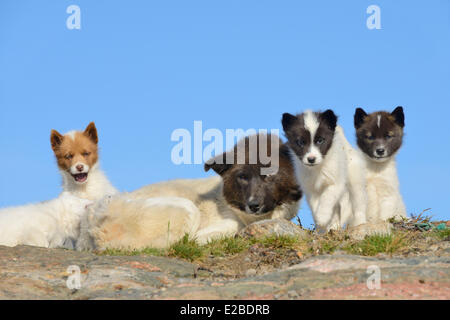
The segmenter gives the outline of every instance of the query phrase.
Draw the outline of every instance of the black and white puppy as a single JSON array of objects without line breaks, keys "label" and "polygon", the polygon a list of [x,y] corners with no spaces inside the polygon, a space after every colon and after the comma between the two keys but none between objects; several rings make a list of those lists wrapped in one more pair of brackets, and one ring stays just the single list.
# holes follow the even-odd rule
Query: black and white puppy
[{"label": "black and white puppy", "polygon": [[403,138],[403,130],[405,123],[405,118],[403,109],[400,105],[391,113],[383,111],[374,112],[368,115],[361,107],[356,109],[354,117],[354,124],[356,129],[357,143],[361,151],[364,153],[367,170],[368,206],[367,217],[368,221],[385,220],[395,217],[395,218],[406,217],[406,209],[399,190],[399,183],[395,161],[395,157],[402,144]]},{"label": "black and white puppy", "polygon": [[331,109],[324,112],[313,112],[309,110],[301,114],[295,115],[284,113],[282,119],[282,125],[290,147],[298,162],[296,175],[311,209],[317,230],[324,231],[362,224],[366,222],[367,195],[366,190],[363,158],[357,150],[353,149],[346,139],[342,128],[337,125],[337,117]]}]

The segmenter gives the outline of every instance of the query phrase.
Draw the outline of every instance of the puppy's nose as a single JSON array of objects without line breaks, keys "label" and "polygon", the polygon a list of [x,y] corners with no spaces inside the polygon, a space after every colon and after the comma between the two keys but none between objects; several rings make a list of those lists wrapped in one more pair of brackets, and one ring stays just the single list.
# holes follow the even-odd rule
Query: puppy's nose
[{"label": "puppy's nose", "polygon": [[79,172],[82,172],[84,168],[84,166],[82,165],[77,165],[76,168]]},{"label": "puppy's nose", "polygon": [[314,164],[316,160],[316,157],[308,157],[307,159],[310,164]]},{"label": "puppy's nose", "polygon": [[376,149],[376,154],[380,156],[382,156],[384,154],[385,150],[384,148],[380,148]]},{"label": "puppy's nose", "polygon": [[256,213],[260,208],[260,205],[258,201],[254,200],[248,202],[248,207],[249,207],[251,211]]}]

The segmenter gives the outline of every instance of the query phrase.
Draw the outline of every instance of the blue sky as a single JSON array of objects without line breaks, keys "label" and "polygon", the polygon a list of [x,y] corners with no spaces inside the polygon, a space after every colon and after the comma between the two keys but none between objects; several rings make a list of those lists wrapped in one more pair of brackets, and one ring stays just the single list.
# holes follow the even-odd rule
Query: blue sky
[{"label": "blue sky", "polygon": [[[167,179],[209,176],[200,165],[174,165],[171,160],[171,151],[175,144],[169,138],[174,129],[185,128],[193,132],[194,120],[202,120],[204,129],[253,128],[281,129],[280,119],[283,112],[299,112],[308,108],[316,109],[333,108],[350,141],[354,143],[353,115],[355,107],[364,107],[368,112],[403,105],[406,113],[406,137],[398,158],[398,167],[401,189],[409,213],[418,213],[429,207],[435,219],[450,219],[448,182],[450,177],[449,151],[450,124],[450,0],[418,1],[299,1],[295,0],[159,1],[20,1],[2,0],[0,4],[0,148],[1,152],[0,207],[40,201],[56,197],[60,191],[60,179],[50,146],[49,135],[52,128],[64,132],[74,129],[82,129],[91,121],[95,121],[100,134],[101,164],[111,181],[121,190],[130,191],[147,184]],[[370,30],[366,27],[367,7],[373,3],[381,7],[381,30]],[[68,30],[66,8],[74,3],[81,8],[81,30]],[[305,227],[313,223],[305,202],[299,214]]]}]

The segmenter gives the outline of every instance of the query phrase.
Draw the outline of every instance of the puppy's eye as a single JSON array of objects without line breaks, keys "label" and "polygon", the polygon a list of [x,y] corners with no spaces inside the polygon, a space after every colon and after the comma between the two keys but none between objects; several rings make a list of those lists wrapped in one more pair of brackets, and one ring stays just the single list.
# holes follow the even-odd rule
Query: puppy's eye
[{"label": "puppy's eye", "polygon": [[366,139],[370,140],[374,140],[376,138],[372,135],[368,135],[367,134]]},{"label": "puppy's eye", "polygon": [[395,136],[391,133],[387,133],[389,134],[386,134],[386,138],[389,139],[391,139]]},{"label": "puppy's eye", "polygon": [[85,152],[81,154],[85,157],[86,157],[90,155],[92,153],[89,152]]},{"label": "puppy's eye", "polygon": [[316,143],[316,144],[320,145],[324,143],[325,141],[325,139],[324,138],[319,136],[318,138],[317,136]]},{"label": "puppy's eye", "polygon": [[305,143],[304,139],[298,139],[297,138],[296,143],[298,146],[303,148],[305,144]]},{"label": "puppy's eye", "polygon": [[239,176],[238,174],[238,179],[242,182],[247,182],[248,180],[248,176],[245,174],[240,174]]},{"label": "puppy's eye", "polygon": [[73,156],[72,154],[67,154],[66,156],[65,154],[65,159],[70,160],[74,157]]}]

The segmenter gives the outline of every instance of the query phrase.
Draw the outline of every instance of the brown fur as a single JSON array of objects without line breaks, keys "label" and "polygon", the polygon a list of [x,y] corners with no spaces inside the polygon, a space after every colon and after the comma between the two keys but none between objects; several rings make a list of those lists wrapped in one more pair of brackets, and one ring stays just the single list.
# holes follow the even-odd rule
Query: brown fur
[{"label": "brown fur", "polygon": [[[396,153],[401,147],[403,138],[404,116],[402,107],[398,107],[391,113],[380,111],[368,114],[361,108],[356,109],[354,120],[356,130],[357,144],[362,151],[371,158],[376,158],[376,150],[380,145],[384,146],[385,152],[384,157],[389,157]],[[380,126],[378,126],[378,117],[380,117]]]},{"label": "brown fur", "polygon": [[57,161],[58,167],[62,170],[67,171],[75,164],[79,162],[84,163],[92,167],[98,160],[98,137],[96,128],[94,122],[91,122],[87,127],[84,132],[74,132],[74,139],[68,135],[61,135],[58,131],[54,130],[51,131],[51,145]]},{"label": "brown fur", "polygon": [[[225,198],[230,205],[244,212],[251,202],[255,208],[261,209],[254,214],[263,214],[273,210],[277,206],[285,203],[298,201],[302,195],[300,188],[296,181],[294,169],[288,147],[278,139],[279,148],[277,149],[279,161],[278,167],[275,174],[271,175],[265,175],[261,174],[261,168],[268,168],[270,164],[264,164],[260,156],[259,149],[266,150],[265,154],[269,157],[271,156],[271,139],[269,134],[266,139],[261,139],[265,136],[260,135],[257,141],[255,149],[250,148],[251,143],[249,137],[246,138],[239,143],[245,143],[245,163],[241,164],[238,163],[238,145],[234,149],[234,164],[226,164],[227,153],[219,156],[209,161],[205,165],[206,172],[211,168],[221,175],[223,180],[224,186],[223,192]],[[251,164],[251,159],[256,159],[255,163]]]}]

